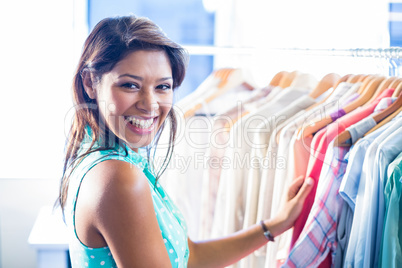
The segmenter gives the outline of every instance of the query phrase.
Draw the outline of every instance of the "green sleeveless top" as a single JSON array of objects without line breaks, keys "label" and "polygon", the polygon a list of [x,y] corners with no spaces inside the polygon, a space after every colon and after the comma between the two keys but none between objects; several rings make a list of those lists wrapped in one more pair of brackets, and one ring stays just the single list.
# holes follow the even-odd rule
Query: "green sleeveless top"
[{"label": "green sleeveless top", "polygon": [[[82,181],[89,170],[99,163],[110,159],[114,159],[127,162],[136,166],[142,170],[148,179],[150,189],[151,189],[154,208],[161,232],[172,266],[178,268],[187,267],[189,252],[187,237],[187,227],[183,217],[179,210],[173,203],[160,184],[155,182],[155,177],[148,164],[146,159],[126,146],[115,150],[97,151],[89,154],[78,165],[71,175],[65,211],[65,218],[69,233],[70,240],[69,247],[71,263],[73,268],[84,267],[96,268],[97,267],[117,267],[110,250],[108,247],[96,248],[92,248],[88,247],[81,242],[78,237],[75,228],[75,214],[76,201],[79,194],[80,186]],[[87,135],[82,144],[83,149],[85,145],[90,144],[90,137]]]}]

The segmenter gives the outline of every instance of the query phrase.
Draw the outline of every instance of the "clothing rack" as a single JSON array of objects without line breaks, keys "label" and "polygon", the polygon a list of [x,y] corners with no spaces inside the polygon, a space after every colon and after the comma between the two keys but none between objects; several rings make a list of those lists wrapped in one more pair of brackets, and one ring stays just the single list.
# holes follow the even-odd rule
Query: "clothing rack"
[{"label": "clothing rack", "polygon": [[362,57],[369,57],[389,59],[402,59],[402,48],[398,47],[380,48],[366,48],[344,49],[321,49],[299,48],[262,48],[244,47],[240,48],[232,47],[200,46],[193,46],[189,45],[184,47],[189,53],[191,55],[208,55],[227,54],[250,55],[257,53],[282,52],[305,55],[328,56]]},{"label": "clothing rack", "polygon": [[251,47],[231,47],[209,46],[184,46],[190,55],[199,56],[222,56],[230,59],[232,56],[260,58],[263,56],[273,57],[277,59],[282,57],[287,58],[290,56],[295,56],[296,58],[309,56],[314,57],[317,59],[328,58],[339,59],[354,58],[364,60],[364,61],[372,59],[376,61],[377,66],[383,66],[385,72],[383,73],[392,76],[398,76],[401,71],[402,61],[402,47],[372,48],[335,49],[295,48],[273,48]]}]

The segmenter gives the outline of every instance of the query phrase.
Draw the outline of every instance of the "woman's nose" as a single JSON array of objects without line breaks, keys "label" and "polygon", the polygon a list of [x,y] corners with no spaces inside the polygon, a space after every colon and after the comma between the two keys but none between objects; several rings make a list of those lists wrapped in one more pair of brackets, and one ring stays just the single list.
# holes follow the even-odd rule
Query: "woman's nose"
[{"label": "woman's nose", "polygon": [[159,107],[158,101],[153,91],[147,91],[140,95],[140,99],[138,101],[136,105],[137,108],[145,113],[151,114],[155,112]]}]

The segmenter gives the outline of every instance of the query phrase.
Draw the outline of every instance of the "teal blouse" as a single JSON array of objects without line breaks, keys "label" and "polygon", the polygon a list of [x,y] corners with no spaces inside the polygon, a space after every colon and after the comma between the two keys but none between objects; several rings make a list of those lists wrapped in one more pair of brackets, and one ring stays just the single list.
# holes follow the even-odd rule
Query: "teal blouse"
[{"label": "teal blouse", "polygon": [[402,260],[402,201],[402,153],[400,153],[393,162],[389,164],[387,172],[388,176],[384,190],[385,210],[382,243],[379,265],[380,267],[389,268],[395,268],[400,267]]},{"label": "teal blouse", "polygon": [[[136,166],[142,170],[147,178],[152,194],[153,204],[160,229],[172,266],[178,268],[187,267],[189,252],[187,237],[187,227],[183,217],[179,210],[173,203],[160,184],[155,181],[155,177],[148,164],[146,159],[126,146],[125,145],[128,155],[122,147],[115,150],[97,151],[89,154],[78,165],[70,177],[70,181],[65,212],[66,223],[68,227],[70,240],[69,247],[71,262],[73,268],[82,267],[88,267],[92,268],[103,267],[117,267],[109,247],[95,248],[88,247],[81,242],[77,235],[75,227],[75,215],[76,201],[79,194],[80,186],[82,181],[89,170],[99,163],[110,159],[114,159],[127,162]],[[88,134],[82,145],[82,149],[90,142]]]}]

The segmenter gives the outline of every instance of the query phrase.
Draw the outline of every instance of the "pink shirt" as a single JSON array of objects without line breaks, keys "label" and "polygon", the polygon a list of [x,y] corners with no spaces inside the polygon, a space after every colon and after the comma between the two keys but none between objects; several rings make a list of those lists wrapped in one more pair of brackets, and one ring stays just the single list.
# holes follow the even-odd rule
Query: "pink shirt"
[{"label": "pink shirt", "polygon": [[363,119],[373,113],[374,109],[382,98],[391,97],[395,89],[386,89],[371,103],[364,107],[360,107],[335,121],[319,131],[313,138],[311,145],[309,163],[305,178],[310,177],[315,180],[314,186],[305,201],[302,212],[298,219],[296,221],[294,227],[291,245],[292,248],[299,236],[305,224],[313,204],[320,174],[323,163],[325,158],[325,154],[329,143],[339,134],[351,125]]}]

